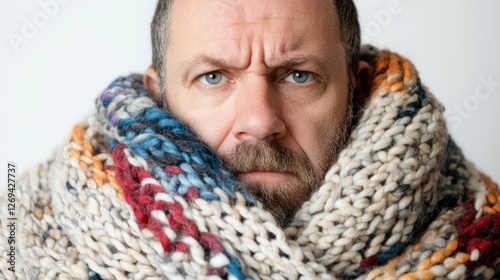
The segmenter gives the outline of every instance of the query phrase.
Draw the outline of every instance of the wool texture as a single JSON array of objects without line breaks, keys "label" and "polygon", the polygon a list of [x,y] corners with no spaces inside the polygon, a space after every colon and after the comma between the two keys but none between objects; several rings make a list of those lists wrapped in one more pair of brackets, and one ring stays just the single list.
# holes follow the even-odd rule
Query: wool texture
[{"label": "wool texture", "polygon": [[[362,58],[374,67],[370,99],[352,130],[348,143],[326,174],[323,183],[299,209],[290,225],[282,230],[275,220],[232,174],[228,172],[220,158],[185,125],[169,112],[160,108],[143,86],[140,76],[134,75],[115,80],[96,101],[97,112],[84,122],[75,126],[63,147],[59,149],[51,160],[26,173],[19,182],[15,193],[17,202],[16,264],[15,272],[9,271],[7,216],[2,208],[0,223],[0,279],[324,279],[500,279],[500,192],[498,186],[466,160],[447,132],[442,106],[421,82],[416,70],[408,60],[394,53],[364,46]],[[6,205],[4,195],[0,205]]]}]

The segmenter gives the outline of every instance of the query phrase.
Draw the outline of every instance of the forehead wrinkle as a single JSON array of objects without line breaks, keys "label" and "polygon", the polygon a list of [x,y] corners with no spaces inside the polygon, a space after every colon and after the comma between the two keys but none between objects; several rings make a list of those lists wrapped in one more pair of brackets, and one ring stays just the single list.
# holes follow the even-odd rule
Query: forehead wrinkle
[{"label": "forehead wrinkle", "polygon": [[290,18],[285,16],[271,16],[273,17],[259,18],[251,21],[249,20],[240,20],[233,22],[225,23],[224,26],[233,26],[248,25],[252,25],[264,22],[268,22],[276,20],[297,21],[297,19]]}]

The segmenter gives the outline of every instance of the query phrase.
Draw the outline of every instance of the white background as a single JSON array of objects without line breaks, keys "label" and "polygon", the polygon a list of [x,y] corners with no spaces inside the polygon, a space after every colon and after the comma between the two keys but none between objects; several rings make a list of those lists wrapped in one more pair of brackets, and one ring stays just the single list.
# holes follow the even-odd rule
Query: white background
[{"label": "white background", "polygon": [[[93,110],[95,97],[116,77],[134,72],[143,72],[150,62],[151,53],[149,28],[156,0],[111,0],[105,1],[49,0],[27,1],[1,0],[0,5],[0,192],[7,186],[6,171],[8,160],[17,163],[19,173],[48,158],[56,146],[63,144],[73,124],[82,119]],[[500,16],[500,2],[496,0],[471,1],[463,0],[443,0],[439,1],[423,0],[357,0],[364,41],[381,48],[389,48],[411,59],[421,74],[422,80],[441,101],[455,119],[451,133],[468,157],[481,169],[492,176],[496,181],[500,181],[500,132],[498,122],[500,118],[500,85],[493,88],[488,97],[480,100],[475,97],[475,90],[481,85],[480,77],[500,83]],[[36,29],[22,35],[27,21],[35,24]],[[49,16],[40,3],[54,3]],[[13,43],[11,38],[16,35],[25,38],[23,42]],[[465,105],[461,116],[456,108]]]}]

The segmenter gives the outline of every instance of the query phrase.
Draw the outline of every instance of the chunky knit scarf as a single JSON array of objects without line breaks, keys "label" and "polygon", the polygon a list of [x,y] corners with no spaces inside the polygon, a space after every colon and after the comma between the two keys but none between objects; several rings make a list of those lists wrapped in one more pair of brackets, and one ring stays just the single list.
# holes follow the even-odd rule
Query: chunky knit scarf
[{"label": "chunky knit scarf", "polygon": [[9,229],[3,208],[0,228],[0,278],[39,279],[206,279],[467,279],[500,279],[500,195],[498,186],[467,161],[447,133],[441,106],[421,83],[416,71],[409,61],[393,53],[366,48],[363,56],[374,68],[371,98],[354,128],[348,144],[326,174],[322,185],[298,211],[292,223],[285,229],[280,228],[273,217],[242,186],[225,168],[218,156],[196,137],[194,133],[171,114],[159,108],[146,91],[138,76],[120,78],[113,82],[97,100],[97,113],[84,123],[75,126],[64,147],[56,152],[54,159],[24,175],[15,192],[17,206],[16,259],[15,273],[7,261]]}]

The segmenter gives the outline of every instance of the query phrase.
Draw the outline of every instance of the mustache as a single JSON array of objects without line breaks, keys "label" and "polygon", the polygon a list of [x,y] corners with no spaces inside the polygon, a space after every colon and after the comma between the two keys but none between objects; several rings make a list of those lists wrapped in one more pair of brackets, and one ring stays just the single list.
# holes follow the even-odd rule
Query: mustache
[{"label": "mustache", "polygon": [[295,175],[307,182],[314,182],[316,178],[314,171],[310,162],[305,156],[277,142],[271,142],[251,143],[246,141],[239,144],[228,154],[222,155],[222,159],[233,174],[245,173],[255,171],[272,171],[288,173]]}]

